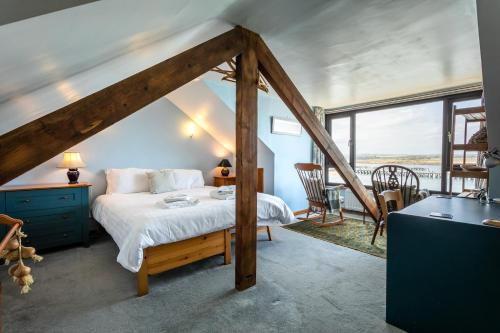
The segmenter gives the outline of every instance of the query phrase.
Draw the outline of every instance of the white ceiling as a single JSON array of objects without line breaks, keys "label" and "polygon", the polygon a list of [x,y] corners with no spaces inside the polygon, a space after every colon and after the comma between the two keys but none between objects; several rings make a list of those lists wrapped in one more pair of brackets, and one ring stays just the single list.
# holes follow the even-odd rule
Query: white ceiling
[{"label": "white ceiling", "polygon": [[240,24],[261,34],[309,103],[326,107],[349,105],[467,84],[482,81],[475,4],[475,0],[293,0],[141,0],[102,0],[95,2],[0,26],[0,103],[7,101],[92,68],[117,57],[176,34],[212,19],[217,19],[234,24]]}]

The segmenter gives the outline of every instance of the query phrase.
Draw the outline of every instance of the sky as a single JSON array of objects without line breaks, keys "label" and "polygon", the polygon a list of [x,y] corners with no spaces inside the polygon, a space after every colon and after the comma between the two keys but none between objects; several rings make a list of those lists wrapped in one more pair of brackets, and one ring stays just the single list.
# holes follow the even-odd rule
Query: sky
[{"label": "sky", "polygon": [[[440,155],[442,148],[442,121],[443,105],[441,101],[427,103],[387,109],[356,114],[356,152],[357,156],[365,154],[430,155]],[[343,153],[348,157],[349,123],[349,118],[338,118],[333,120],[332,127],[332,137]],[[461,102],[459,107],[477,106],[478,100],[469,102]],[[463,136],[463,129],[461,127],[456,134],[457,138]],[[474,134],[473,129],[469,134]]]}]

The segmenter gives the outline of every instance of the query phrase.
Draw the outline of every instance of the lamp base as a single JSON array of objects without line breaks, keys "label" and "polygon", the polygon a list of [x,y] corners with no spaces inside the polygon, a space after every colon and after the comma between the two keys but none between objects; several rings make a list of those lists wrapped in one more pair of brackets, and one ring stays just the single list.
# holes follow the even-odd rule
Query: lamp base
[{"label": "lamp base", "polygon": [[67,173],[68,180],[69,180],[68,184],[78,184],[79,172],[77,168],[73,168],[75,169],[69,169]]},{"label": "lamp base", "polygon": [[221,174],[224,178],[225,177],[229,176],[230,172],[230,170],[228,168],[224,167],[223,169],[222,167]]}]

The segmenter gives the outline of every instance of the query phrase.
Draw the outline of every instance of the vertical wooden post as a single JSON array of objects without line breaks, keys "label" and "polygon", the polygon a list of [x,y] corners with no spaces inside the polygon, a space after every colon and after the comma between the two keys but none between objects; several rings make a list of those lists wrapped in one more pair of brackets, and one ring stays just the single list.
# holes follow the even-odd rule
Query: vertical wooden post
[{"label": "vertical wooden post", "polygon": [[256,284],[256,246],[257,212],[257,98],[258,64],[255,49],[256,38],[250,34],[246,34],[247,41],[245,50],[237,57],[236,66],[236,171],[237,175],[236,200],[236,261],[235,282],[237,290],[244,290]]}]

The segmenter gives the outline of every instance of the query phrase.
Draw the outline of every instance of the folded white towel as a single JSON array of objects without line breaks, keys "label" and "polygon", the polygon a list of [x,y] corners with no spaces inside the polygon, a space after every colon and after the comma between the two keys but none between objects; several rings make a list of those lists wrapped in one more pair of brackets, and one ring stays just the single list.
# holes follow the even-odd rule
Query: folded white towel
[{"label": "folded white towel", "polygon": [[209,193],[212,198],[220,200],[235,200],[235,193],[233,192],[221,192],[217,190],[214,190]]},{"label": "folded white towel", "polygon": [[193,198],[185,194],[174,194],[172,195],[167,196],[162,200],[166,203],[176,202],[183,201],[188,201],[192,199]]},{"label": "folded white towel", "polygon": [[194,206],[198,204],[200,200],[191,198],[188,200],[182,200],[171,202],[167,202],[163,200],[158,202],[157,201],[157,206],[161,207],[159,208],[169,209],[182,208]]},{"label": "folded white towel", "polygon": [[231,185],[227,186],[222,186],[218,188],[218,191],[219,193],[230,192],[234,193],[236,190],[236,186],[234,185]]}]

